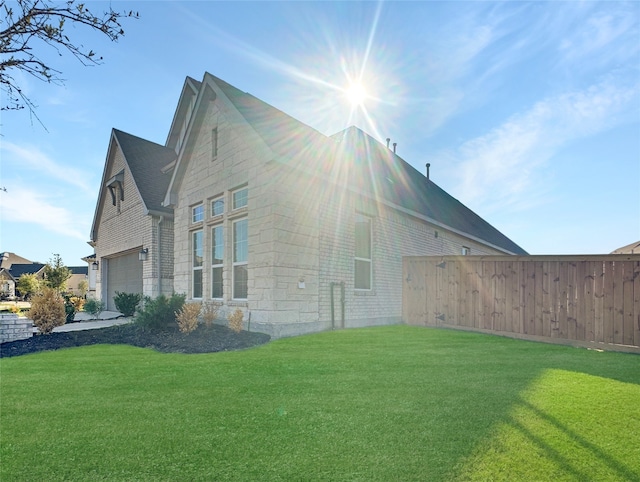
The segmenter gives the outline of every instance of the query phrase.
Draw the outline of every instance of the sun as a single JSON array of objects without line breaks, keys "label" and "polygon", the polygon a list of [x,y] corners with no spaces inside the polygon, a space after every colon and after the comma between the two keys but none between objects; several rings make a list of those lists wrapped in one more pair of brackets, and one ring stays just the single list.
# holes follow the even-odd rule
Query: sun
[{"label": "sun", "polygon": [[347,98],[354,108],[363,105],[368,96],[367,92],[363,84],[357,81],[353,81],[345,90],[345,94]]}]

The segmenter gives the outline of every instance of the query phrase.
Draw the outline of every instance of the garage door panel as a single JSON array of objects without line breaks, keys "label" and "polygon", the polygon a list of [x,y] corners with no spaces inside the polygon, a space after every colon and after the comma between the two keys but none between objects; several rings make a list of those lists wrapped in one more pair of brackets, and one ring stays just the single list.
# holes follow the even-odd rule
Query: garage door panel
[{"label": "garage door panel", "polygon": [[117,292],[134,293],[138,293],[142,294],[143,285],[142,280],[142,263],[138,258],[138,253],[135,252],[108,259],[108,269],[107,292],[108,296],[107,305],[107,310],[116,310],[113,298]]}]

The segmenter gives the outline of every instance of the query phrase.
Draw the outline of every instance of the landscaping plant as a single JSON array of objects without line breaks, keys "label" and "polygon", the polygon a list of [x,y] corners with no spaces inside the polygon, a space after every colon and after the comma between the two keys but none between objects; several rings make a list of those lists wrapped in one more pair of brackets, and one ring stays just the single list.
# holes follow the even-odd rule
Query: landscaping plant
[{"label": "landscaping plant", "polygon": [[201,315],[205,325],[210,328],[218,317],[220,304],[215,302],[211,303],[207,303],[203,304]]},{"label": "landscaping plant", "polygon": [[243,319],[244,315],[241,309],[237,308],[234,312],[228,315],[229,328],[238,334],[243,328]]},{"label": "landscaping plant", "polygon": [[154,299],[147,297],[144,298],[144,305],[142,309],[138,311],[135,317],[135,322],[139,324],[143,328],[154,331],[163,331],[175,326],[176,315],[182,308],[184,304],[186,296],[182,294],[174,294],[170,297],[161,295]]},{"label": "landscaping plant", "polygon": [[66,320],[65,303],[61,295],[53,288],[45,287],[43,291],[32,298],[31,306],[28,315],[40,332],[44,334],[48,334],[52,332],[55,327],[64,325]]},{"label": "landscaping plant", "polygon": [[117,310],[127,317],[133,316],[140,303],[142,300],[142,295],[138,293],[125,293],[116,291],[114,298],[114,303]]},{"label": "landscaping plant", "polygon": [[98,318],[101,312],[105,310],[105,303],[101,300],[97,300],[93,298],[86,299],[84,306],[84,312],[91,314],[94,318]]},{"label": "landscaping plant", "polygon": [[177,312],[176,317],[179,329],[182,333],[186,334],[190,333],[196,329],[198,325],[198,318],[203,304],[198,302],[196,303],[190,303],[184,304],[182,308]]}]

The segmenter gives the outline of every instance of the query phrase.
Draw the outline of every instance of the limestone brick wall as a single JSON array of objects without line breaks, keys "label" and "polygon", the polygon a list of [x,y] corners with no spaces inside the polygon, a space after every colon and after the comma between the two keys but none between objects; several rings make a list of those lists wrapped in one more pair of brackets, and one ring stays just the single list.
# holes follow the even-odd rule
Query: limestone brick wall
[{"label": "limestone brick wall", "polygon": [[105,259],[113,257],[123,253],[144,247],[149,249],[148,260],[143,262],[143,291],[146,296],[157,296],[157,288],[157,218],[145,214],[145,208],[120,149],[112,147],[111,153],[112,157],[110,170],[107,174],[107,180],[124,170],[124,179],[122,185],[125,198],[113,204],[111,195],[105,185],[100,187],[106,191],[103,199],[103,203],[97,228],[97,236],[95,249],[96,258],[99,262],[99,268],[96,274],[96,297],[102,299],[105,295]]},{"label": "limestone brick wall", "polygon": [[[346,326],[358,326],[362,324],[400,322],[402,305],[402,257],[417,255],[460,255],[464,246],[470,248],[472,254],[503,254],[498,251],[472,240],[408,215],[383,204],[373,202],[351,192],[335,199],[326,199],[322,204],[320,214],[320,277],[319,316],[321,321],[331,320],[331,282],[345,282],[345,316]],[[357,211],[372,219],[372,289],[367,291],[354,290],[355,217]],[[334,315],[337,323],[340,315],[339,290],[334,291]]]},{"label": "limestone brick wall", "polygon": [[10,314],[2,313],[4,314],[0,314],[0,343],[1,343],[30,338],[33,334],[33,324],[31,320],[12,313]]},{"label": "limestone brick wall", "polygon": [[[271,236],[267,227],[271,221],[271,201],[265,198],[265,186],[257,181],[267,159],[260,155],[263,150],[259,145],[259,139],[220,100],[210,102],[195,135],[190,141],[194,145],[190,155],[182,160],[186,167],[174,209],[174,290],[179,293],[186,293],[188,299],[192,299],[192,254],[191,240],[193,232],[202,230],[204,239],[203,262],[203,301],[211,300],[212,227],[222,225],[224,234],[223,305],[219,313],[223,316],[239,307],[249,311],[258,308],[258,299],[263,301],[265,288],[263,280],[273,280],[272,264],[264,261],[265,247]],[[249,251],[248,256],[249,275],[247,300],[234,300],[232,290],[233,222],[243,218],[248,220]],[[248,205],[236,210],[232,208],[233,191],[244,187],[248,188]],[[213,216],[211,202],[221,196],[225,201],[224,215]],[[200,203],[204,205],[204,221],[192,223],[192,207]],[[212,143],[212,129],[217,129],[217,147],[215,157]]]}]

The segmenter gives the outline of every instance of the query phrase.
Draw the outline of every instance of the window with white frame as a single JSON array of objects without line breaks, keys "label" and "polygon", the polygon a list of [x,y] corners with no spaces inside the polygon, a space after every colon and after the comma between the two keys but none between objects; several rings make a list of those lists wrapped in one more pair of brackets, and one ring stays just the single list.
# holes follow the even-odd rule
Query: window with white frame
[{"label": "window with white frame", "polygon": [[211,202],[211,215],[214,216],[222,215],[224,212],[224,197],[218,197],[220,198],[213,199]]},{"label": "window with white frame", "polygon": [[248,189],[247,187],[237,190],[232,193],[232,209],[238,209],[247,206],[248,202]]},{"label": "window with white frame", "polygon": [[463,256],[467,256],[470,255],[470,248],[465,246],[462,246],[461,253]]},{"label": "window with white frame", "polygon": [[233,222],[233,279],[232,283],[233,287],[233,299],[247,299],[248,287],[248,222],[246,218]]},{"label": "window with white frame", "polygon": [[214,127],[211,132],[212,155],[212,159],[216,159],[216,158],[218,154],[218,129]]},{"label": "window with white frame", "polygon": [[203,241],[204,241],[203,237],[204,232],[201,230],[192,233],[192,299],[201,299],[203,296]]},{"label": "window with white frame", "polygon": [[356,214],[355,225],[355,245],[354,268],[354,287],[358,290],[371,290],[372,282],[372,243],[371,218],[365,216],[360,214]]},{"label": "window with white frame", "polygon": [[222,225],[212,227],[211,231],[212,235],[212,280],[211,278],[212,290],[211,297],[214,299],[223,299],[223,271],[224,249],[224,231]]},{"label": "window with white frame", "polygon": [[200,222],[204,220],[204,207],[203,203],[198,205],[192,207],[192,223],[195,223]]}]

